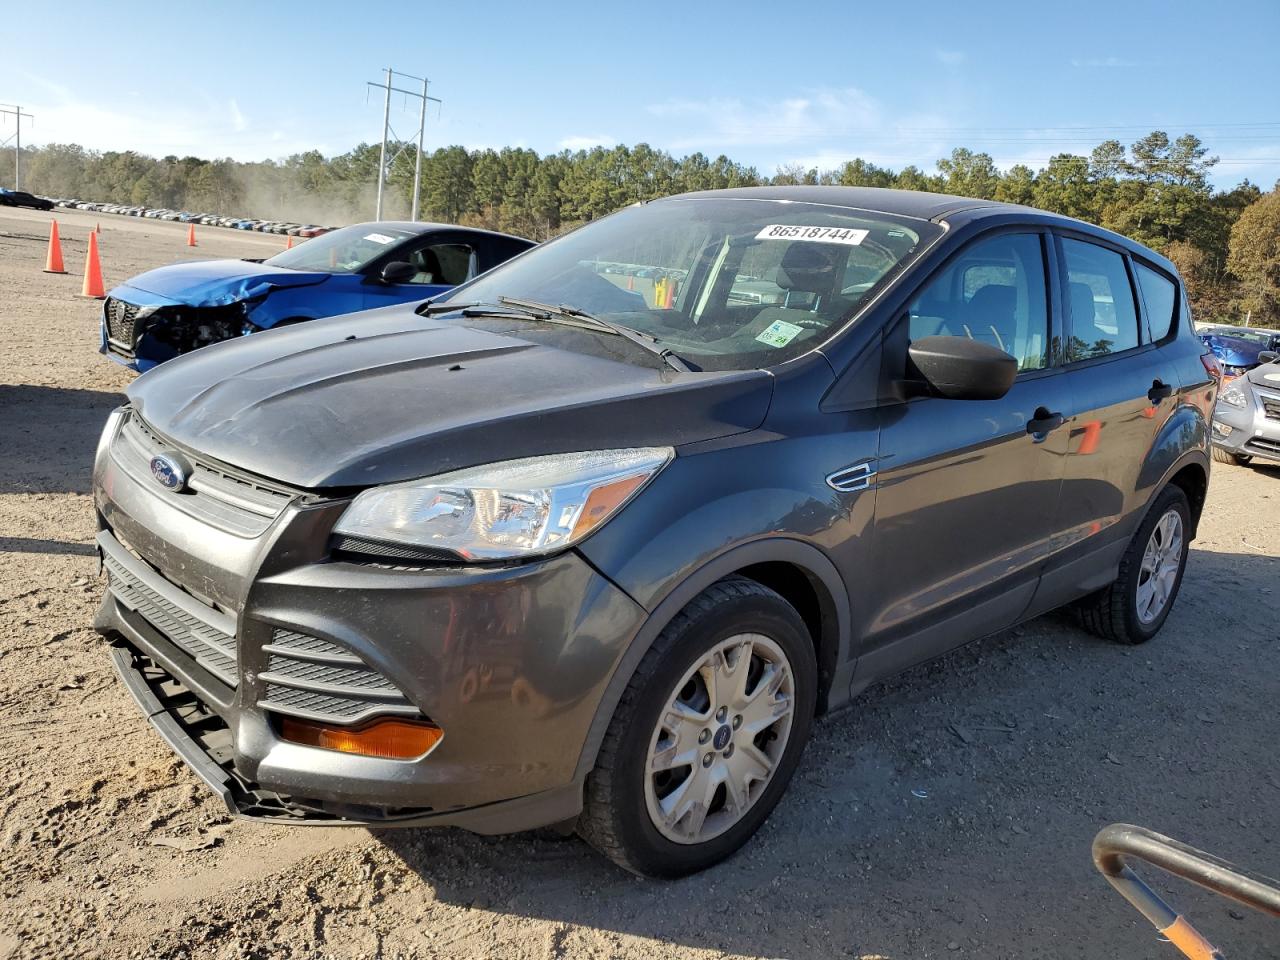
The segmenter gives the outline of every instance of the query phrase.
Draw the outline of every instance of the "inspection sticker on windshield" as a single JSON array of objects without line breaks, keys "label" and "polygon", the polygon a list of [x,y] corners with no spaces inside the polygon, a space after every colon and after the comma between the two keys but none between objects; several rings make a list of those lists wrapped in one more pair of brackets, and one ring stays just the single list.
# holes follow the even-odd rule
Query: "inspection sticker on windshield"
[{"label": "inspection sticker on windshield", "polygon": [[394,242],[395,238],[379,233],[371,233],[364,236],[364,239],[373,242],[384,245]]},{"label": "inspection sticker on windshield", "polygon": [[754,338],[758,341],[777,348],[785,347],[802,331],[803,327],[781,320],[776,320]]},{"label": "inspection sticker on windshield", "polygon": [[869,230],[825,226],[786,225],[767,225],[755,237],[759,240],[772,239],[860,245],[869,234]]}]

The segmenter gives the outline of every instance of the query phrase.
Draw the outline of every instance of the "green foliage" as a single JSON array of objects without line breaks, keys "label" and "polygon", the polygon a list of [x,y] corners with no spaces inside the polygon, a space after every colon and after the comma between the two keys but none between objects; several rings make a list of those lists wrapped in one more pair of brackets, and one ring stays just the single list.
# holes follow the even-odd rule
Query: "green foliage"
[{"label": "green foliage", "polygon": [[1228,268],[1240,281],[1240,312],[1252,314],[1251,321],[1280,327],[1280,184],[1277,189],[1259,198],[1241,212],[1230,231]]},{"label": "green foliage", "polygon": [[[721,155],[713,159],[699,152],[680,158],[644,143],[541,155],[524,148],[473,150],[454,145],[423,154],[420,214],[426,219],[483,226],[542,240],[630,204],[680,192],[766,184],[831,184],[933,191],[1025,204],[1100,224],[1167,253],[1181,268],[1200,316],[1224,319],[1249,309],[1258,317],[1275,317],[1278,302],[1274,261],[1276,231],[1259,188],[1247,182],[1215,195],[1208,176],[1216,161],[1197,137],[1154,131],[1127,147],[1115,139],[1101,143],[1087,156],[1060,153],[1038,172],[1021,163],[1001,172],[990,155],[960,147],[938,161],[936,175],[908,166],[897,172],[857,157],[830,171],[798,165],[782,166],[770,177]],[[328,159],[316,151],[255,163],[170,156],[158,159],[131,152],[96,152],[74,144],[51,144],[23,150],[24,185],[47,195],[332,224],[369,219],[375,204],[379,146],[364,144]],[[392,218],[410,214],[415,151],[410,146],[390,162],[383,214]],[[12,182],[13,152],[0,150],[0,183]]]}]

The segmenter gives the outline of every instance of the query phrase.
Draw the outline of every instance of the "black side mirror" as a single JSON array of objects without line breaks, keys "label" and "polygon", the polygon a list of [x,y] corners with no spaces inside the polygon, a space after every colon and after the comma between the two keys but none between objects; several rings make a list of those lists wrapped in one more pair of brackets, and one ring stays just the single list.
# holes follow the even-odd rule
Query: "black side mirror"
[{"label": "black side mirror", "polygon": [[409,281],[419,272],[412,264],[402,261],[391,261],[384,266],[380,274],[381,280],[386,283],[404,283]]},{"label": "black side mirror", "polygon": [[1001,398],[1009,391],[1017,374],[1017,362],[1014,357],[992,345],[963,337],[947,336],[930,336],[912,342],[908,349],[910,376],[915,376],[925,389],[912,391],[949,399],[972,400],[992,400]]},{"label": "black side mirror", "polygon": [[1280,357],[1280,352],[1272,350],[1260,351],[1258,358],[1259,363],[1269,363],[1276,362]]}]

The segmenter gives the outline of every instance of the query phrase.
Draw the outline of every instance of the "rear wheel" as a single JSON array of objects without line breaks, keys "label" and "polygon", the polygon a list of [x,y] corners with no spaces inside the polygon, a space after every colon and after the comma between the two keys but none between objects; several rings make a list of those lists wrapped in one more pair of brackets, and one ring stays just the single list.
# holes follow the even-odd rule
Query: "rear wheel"
[{"label": "rear wheel", "polygon": [[1177,486],[1169,485],[1159,494],[1121,560],[1118,578],[1111,585],[1081,601],[1080,610],[1084,625],[1093,632],[1108,639],[1127,644],[1143,643],[1155,636],[1169,615],[1179,590],[1189,550],[1190,526],[1190,507],[1185,493]]},{"label": "rear wheel", "polygon": [[1214,460],[1221,463],[1239,466],[1247,466],[1251,461],[1253,457],[1238,454],[1228,451],[1216,446],[1212,447],[1212,455]]},{"label": "rear wheel", "polygon": [[660,634],[625,691],[606,734],[595,769],[588,779],[584,809],[577,831],[595,847],[627,870],[646,876],[673,877],[695,872],[722,860],[743,845],[772,811],[785,789],[808,738],[816,701],[816,660],[811,639],[798,613],[781,596],[752,580],[730,579],[714,584],[692,601]]}]

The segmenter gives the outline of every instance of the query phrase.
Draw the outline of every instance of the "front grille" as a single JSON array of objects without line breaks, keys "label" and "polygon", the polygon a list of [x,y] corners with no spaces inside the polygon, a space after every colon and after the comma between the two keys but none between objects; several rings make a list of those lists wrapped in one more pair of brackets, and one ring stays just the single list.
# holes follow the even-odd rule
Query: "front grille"
[{"label": "front grille", "polygon": [[419,715],[419,711],[391,681],[370,667],[355,653],[340,645],[305,634],[276,628],[264,650],[269,656],[267,669],[258,675],[266,689],[258,706],[274,711],[324,721],[354,723],[377,714]]},{"label": "front grille", "polygon": [[114,352],[132,359],[137,340],[137,316],[140,308],[136,305],[127,303],[115,298],[108,298],[104,305],[104,315],[106,322],[109,348]]},{"label": "front grille", "polygon": [[[215,527],[243,537],[253,537],[265,532],[293,498],[293,493],[246,475],[238,474],[208,462],[195,459],[187,491],[169,494],[157,485],[154,490],[164,494],[175,507]],[[123,470],[144,486],[153,485],[150,465],[152,457],[163,452],[173,453],[173,448],[137,416],[131,414],[122,425],[112,445],[112,457]]]},{"label": "front grille", "polygon": [[1265,416],[1269,419],[1280,420],[1280,396],[1275,396],[1259,394],[1263,407]]},{"label": "front grille", "polygon": [[[237,641],[234,633],[227,633],[162,594],[144,582],[115,557],[104,551],[103,564],[108,576],[109,588],[121,603],[141,616],[179,648],[196,660],[199,665],[231,687],[237,684]],[[200,603],[192,598],[188,607]]]},{"label": "front grille", "polygon": [[1280,441],[1259,437],[1253,437],[1245,446],[1246,451],[1252,449],[1265,455],[1275,456],[1280,455]]}]

